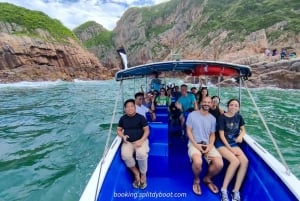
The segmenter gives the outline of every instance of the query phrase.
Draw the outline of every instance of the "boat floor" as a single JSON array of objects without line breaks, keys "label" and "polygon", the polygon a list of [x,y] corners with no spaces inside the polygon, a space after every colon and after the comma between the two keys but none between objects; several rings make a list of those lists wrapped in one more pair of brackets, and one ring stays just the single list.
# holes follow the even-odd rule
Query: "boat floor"
[{"label": "boat floor", "polygon": [[[203,169],[200,176],[201,182],[200,184],[202,193],[201,197],[192,192],[193,178],[191,164],[187,152],[187,139],[178,135],[170,136],[169,135],[168,158],[167,164],[163,164],[162,159],[152,160],[150,155],[148,160],[149,166],[147,176],[147,189],[134,189],[132,186],[133,178],[128,169],[122,170],[125,165],[123,164],[117,165],[119,169],[119,175],[115,175],[117,171],[111,170],[108,173],[108,177],[110,181],[106,180],[103,187],[98,200],[155,200],[159,199],[164,200],[212,200],[210,201],[220,200],[220,196],[211,192],[206,185],[202,182],[203,178],[207,172],[207,164],[205,160],[203,160]],[[219,188],[221,185],[222,173],[214,178],[214,182]],[[112,179],[112,178],[119,178],[118,182]],[[167,165],[168,169],[166,171],[164,167],[161,167]],[[106,187],[110,189],[109,191],[105,191]],[[113,194],[111,194],[112,188],[114,188]]]},{"label": "boat floor", "polygon": [[[208,165],[203,158],[202,170],[200,175],[202,195],[199,196],[193,193],[192,187],[193,183],[193,175],[190,162],[187,151],[187,138],[180,135],[180,130],[173,126],[167,130],[167,125],[160,124],[150,126],[154,129],[155,126],[157,130],[153,130],[151,134],[149,138],[150,149],[148,161],[147,184],[147,189],[136,189],[132,187],[133,177],[129,170],[121,159],[120,150],[119,148],[108,171],[104,180],[98,197],[98,201],[120,200],[187,200],[204,200],[215,201],[220,200],[220,195],[212,193],[202,181],[207,172]],[[242,143],[240,146],[247,155],[250,164],[248,168],[247,175],[242,186],[241,191],[242,200],[249,201],[297,200],[287,187],[283,185],[279,177],[275,175],[271,169],[246,143]],[[227,161],[223,159],[224,167],[220,173],[213,178],[214,183],[220,188],[228,165]],[[227,188],[230,190],[232,189],[235,177]],[[231,200],[230,194],[229,199]]]},{"label": "boat floor", "polygon": [[[203,170],[200,176],[201,182],[200,184],[201,188],[202,194],[203,195],[199,196],[193,193],[192,188],[194,178],[191,167],[191,163],[187,153],[187,140],[179,136],[174,136],[170,138],[169,151],[169,167],[167,176],[151,176],[151,170],[149,170],[148,183],[148,189],[139,192],[150,192],[161,193],[162,198],[168,198],[168,200],[206,200],[220,200],[219,195],[211,192],[206,185],[202,182],[203,178],[207,172],[207,166],[206,161],[203,160]],[[219,186],[221,179],[216,177],[214,181],[217,186]],[[159,163],[157,167],[159,170]],[[148,200],[154,200],[151,198]]]}]

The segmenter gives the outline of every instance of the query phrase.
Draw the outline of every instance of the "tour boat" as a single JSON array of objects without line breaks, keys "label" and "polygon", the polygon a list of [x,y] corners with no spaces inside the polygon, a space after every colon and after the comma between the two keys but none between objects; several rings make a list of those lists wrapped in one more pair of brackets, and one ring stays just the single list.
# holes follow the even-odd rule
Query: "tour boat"
[{"label": "tour boat", "polygon": [[[193,193],[192,187],[193,181],[193,176],[190,161],[187,152],[187,138],[182,136],[180,128],[171,121],[166,107],[156,107],[156,113],[157,119],[153,123],[149,118],[149,125],[150,129],[149,142],[150,150],[148,160],[147,185],[146,189],[136,189],[132,187],[133,178],[130,172],[126,167],[120,156],[121,139],[116,135],[116,131],[111,131],[108,135],[107,144],[102,158],[97,166],[81,196],[80,201],[141,200],[210,200],[208,201],[220,200],[220,195],[212,193],[202,181],[203,177],[207,171],[207,165],[204,159],[203,168],[200,176],[202,195],[199,196]],[[274,139],[270,137],[280,157],[284,161],[279,161],[251,137],[251,133],[247,133],[243,142],[240,146],[245,153],[249,160],[249,165],[245,179],[240,190],[242,201],[272,201],[283,200],[285,201],[300,200],[300,182],[289,170]],[[156,75],[162,75],[171,76],[184,75],[199,78],[199,76],[209,77],[211,76],[216,77],[216,82],[223,82],[225,78],[233,78],[239,84],[239,96],[241,96],[241,90],[247,88],[247,80],[251,75],[251,70],[250,66],[222,62],[195,60],[176,60],[170,61],[151,63],[140,65],[122,70],[116,73],[115,80],[120,82],[120,97],[124,93],[123,84],[126,80],[139,79],[146,79],[146,83],[148,82],[146,77]],[[224,161],[224,167],[220,174],[214,177],[214,182],[220,190],[228,162]],[[124,98],[121,102],[116,98],[114,113],[118,104],[123,105]],[[108,144],[110,136],[115,137],[111,144]],[[112,116],[112,124],[119,121]],[[243,106],[243,101],[241,101],[241,109]],[[216,87],[222,84],[215,84]],[[223,94],[218,94],[221,98]],[[258,109],[259,116],[262,116],[259,111]],[[134,98],[134,92],[131,97]],[[254,110],[259,108],[253,107]],[[228,187],[232,188],[232,184]]]}]

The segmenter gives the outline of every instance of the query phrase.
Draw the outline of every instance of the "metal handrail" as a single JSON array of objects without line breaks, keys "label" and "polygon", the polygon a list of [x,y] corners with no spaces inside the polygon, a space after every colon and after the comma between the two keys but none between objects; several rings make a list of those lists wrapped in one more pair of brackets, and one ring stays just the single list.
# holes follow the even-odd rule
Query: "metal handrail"
[{"label": "metal handrail", "polygon": [[105,161],[104,159],[106,156],[108,152],[109,148],[110,141],[112,132],[112,127],[115,117],[117,106],[118,101],[122,91],[122,83],[124,82],[120,82],[120,85],[119,90],[116,96],[114,108],[110,124],[109,132],[107,136],[105,146],[104,151],[102,155],[102,159],[101,161],[100,168],[98,176],[96,188],[95,193],[94,201],[98,200],[97,199],[98,190],[100,178],[101,173],[102,169],[102,167]]},{"label": "metal handrail", "polygon": [[246,82],[244,82],[244,85],[249,95],[251,100],[254,105],[255,108],[258,113],[259,117],[260,117],[263,124],[275,148],[282,162],[286,169],[286,174],[289,175],[291,173],[289,168],[287,164],[285,159],[284,159],[283,155],[278,146],[268,126],[256,103],[250,91],[247,86]]}]

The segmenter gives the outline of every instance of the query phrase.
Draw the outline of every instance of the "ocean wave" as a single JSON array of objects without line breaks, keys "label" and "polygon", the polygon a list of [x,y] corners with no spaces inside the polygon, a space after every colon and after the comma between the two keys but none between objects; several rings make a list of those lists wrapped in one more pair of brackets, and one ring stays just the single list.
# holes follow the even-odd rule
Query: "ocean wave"
[{"label": "ocean wave", "polygon": [[285,88],[287,89],[271,86],[267,86],[265,87],[258,87],[250,88],[250,90],[258,90],[256,91],[268,90],[283,91],[288,91],[293,92],[293,91],[297,92],[298,91],[299,93],[300,89],[291,89]]},{"label": "ocean wave", "polygon": [[115,81],[113,80],[86,80],[74,79],[74,82],[77,83],[93,84],[95,83],[98,84],[109,85],[109,81]]},{"label": "ocean wave", "polygon": [[53,86],[55,86],[66,83],[66,81],[58,80],[54,81],[46,81],[32,82],[26,81],[11,83],[0,83],[0,88],[45,88]]}]

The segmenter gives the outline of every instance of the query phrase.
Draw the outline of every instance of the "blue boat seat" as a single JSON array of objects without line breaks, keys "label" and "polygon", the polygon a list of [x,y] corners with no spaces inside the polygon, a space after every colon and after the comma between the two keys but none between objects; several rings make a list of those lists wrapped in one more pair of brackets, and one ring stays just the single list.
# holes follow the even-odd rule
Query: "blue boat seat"
[{"label": "blue boat seat", "polygon": [[155,110],[156,118],[156,122],[159,122],[168,123],[169,119],[169,114],[168,107],[166,106],[156,106]]},{"label": "blue boat seat", "polygon": [[[146,174],[153,176],[164,176],[168,175],[168,124],[164,123],[150,122],[149,125],[150,130],[149,141],[150,150],[149,155],[149,160],[147,161],[152,161],[148,163],[148,173]],[[159,163],[159,167],[158,169],[158,165]]]},{"label": "blue boat seat", "polygon": [[[168,107],[162,106],[157,106],[155,110],[156,118],[155,122],[159,122],[168,123],[169,119]],[[151,117],[151,113],[149,112],[146,113],[146,118],[148,121],[149,122],[153,122],[152,118]]]},{"label": "blue boat seat", "polygon": [[155,122],[149,122],[149,126],[150,130],[149,140],[150,144],[153,143],[161,143],[168,144],[168,125],[167,123]]},{"label": "blue boat seat", "polygon": [[168,146],[167,144],[159,143],[151,143],[150,145],[150,149],[148,161],[148,170],[147,174],[150,176],[159,177],[164,177],[168,176],[169,172],[168,150]]},{"label": "blue boat seat", "polygon": [[168,107],[166,106],[156,106],[155,109],[155,113],[158,114],[168,114]]}]

